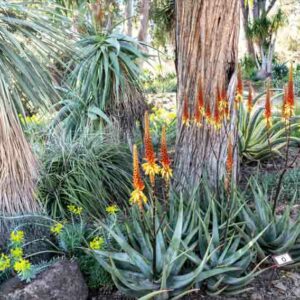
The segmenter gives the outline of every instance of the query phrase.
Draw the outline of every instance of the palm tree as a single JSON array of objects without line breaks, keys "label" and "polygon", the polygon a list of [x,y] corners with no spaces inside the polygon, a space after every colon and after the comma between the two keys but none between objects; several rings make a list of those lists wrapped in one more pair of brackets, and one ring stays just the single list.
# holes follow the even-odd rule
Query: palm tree
[{"label": "palm tree", "polygon": [[54,26],[53,22],[63,21],[63,19],[53,14],[50,9],[27,3],[9,3],[5,1],[0,1],[0,212],[10,214],[32,211],[36,211],[39,207],[34,197],[35,184],[37,173],[37,163],[30,147],[23,134],[18,115],[26,116],[24,102],[29,102],[31,106],[44,110],[50,107],[58,98],[49,70],[50,64],[58,61],[62,50],[66,49],[66,40],[61,31]]}]

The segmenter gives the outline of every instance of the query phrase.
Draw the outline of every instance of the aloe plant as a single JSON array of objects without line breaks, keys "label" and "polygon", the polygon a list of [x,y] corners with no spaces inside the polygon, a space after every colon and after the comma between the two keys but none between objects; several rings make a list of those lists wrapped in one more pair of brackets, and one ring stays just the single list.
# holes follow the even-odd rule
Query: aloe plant
[{"label": "aloe plant", "polygon": [[[156,291],[161,291],[160,296],[162,298],[174,297],[186,292],[196,283],[200,283],[207,278],[237,269],[231,266],[221,266],[212,270],[205,268],[209,260],[211,255],[210,251],[211,243],[208,243],[207,248],[202,257],[198,259],[196,265],[191,259],[190,252],[194,252],[198,243],[196,241],[199,230],[199,214],[195,199],[192,199],[186,207],[183,203],[182,196],[177,207],[176,204],[169,212],[169,216],[164,217],[164,212],[160,208],[157,218],[158,228],[156,242],[156,274],[153,274],[153,249],[151,241],[151,236],[148,229],[151,223],[151,217],[148,210],[143,215],[134,208],[130,211],[130,221],[126,221],[126,232],[121,231],[120,225],[116,225],[113,230],[101,222],[101,226],[107,230],[120,247],[121,251],[112,252],[98,251],[93,251],[95,256],[98,261],[111,275],[118,289],[124,293],[133,296],[141,297]],[[159,225],[160,218],[163,218],[163,222]]]},{"label": "aloe plant", "polygon": [[[295,130],[299,128],[299,117],[295,117],[291,118],[289,126],[287,127],[279,114],[274,111],[272,119],[273,119],[273,126],[267,130],[267,128],[264,116],[264,107],[261,101],[265,95],[265,93],[261,93],[253,99],[253,107],[250,113],[245,102],[244,101],[239,107],[238,114],[239,122],[238,120],[239,140],[238,138],[240,155],[247,160],[262,160],[274,155],[280,155],[283,148],[286,147],[288,139],[290,146],[299,145],[300,139],[294,135]],[[281,90],[276,90],[277,92],[272,98],[272,102],[281,97],[282,95]]]},{"label": "aloe plant", "polygon": [[255,179],[252,179],[250,186],[253,195],[254,205],[246,201],[244,197],[239,197],[239,202],[242,207],[240,215],[240,219],[245,223],[245,229],[243,235],[248,235],[248,239],[250,239],[263,229],[265,226],[270,225],[269,226],[262,236],[257,241],[258,252],[261,258],[273,254],[281,254],[289,251],[293,249],[294,250],[294,259],[300,259],[300,252],[295,250],[300,249],[300,214],[295,221],[292,220],[290,215],[292,206],[296,197],[296,192],[293,201],[288,205],[287,205],[283,214],[273,213],[272,201],[270,202],[267,190],[263,187],[259,185]]},{"label": "aloe plant", "polygon": [[[221,294],[237,294],[246,291],[244,287],[250,283],[254,278],[265,270],[260,268],[262,261],[254,267],[252,267],[256,260],[256,252],[253,248],[256,242],[264,233],[267,229],[268,225],[255,235],[252,239],[247,242],[242,236],[237,229],[243,230],[235,221],[236,214],[239,210],[237,206],[232,212],[231,215],[227,215],[229,222],[225,221],[218,217],[218,209],[214,201],[211,201],[210,205],[205,215],[201,230],[198,235],[200,257],[202,256],[209,242],[212,241],[211,246],[209,249],[211,255],[210,259],[204,269],[207,270],[215,270],[220,268],[229,267],[233,268],[232,270],[222,274],[217,274],[211,277],[207,281],[207,285],[208,293],[214,295]],[[211,222],[211,231],[209,229]],[[228,230],[225,228],[229,225]]]},{"label": "aloe plant", "polygon": [[[238,231],[234,229],[233,222],[234,218],[230,219],[230,228],[228,238],[223,239],[220,232],[224,231],[225,222],[218,224],[218,213],[212,197],[209,202],[209,207],[204,214],[200,207],[199,200],[196,194],[183,201],[183,196],[177,197],[173,192],[167,212],[164,206],[159,206],[157,216],[156,249],[153,249],[150,230],[152,218],[151,209],[140,212],[134,208],[130,210],[125,223],[126,231],[122,230],[122,226],[117,223],[113,229],[100,222],[101,226],[109,233],[111,237],[118,245],[119,249],[112,251],[91,251],[103,268],[110,273],[117,288],[122,292],[129,295],[139,297],[153,295],[162,299],[177,298],[185,294],[194,287],[199,287],[206,280],[210,292],[215,293],[228,292],[236,293],[262,271],[257,271],[258,266],[251,270],[252,260],[255,256],[255,249],[252,249],[255,242],[263,233],[260,233],[248,243],[244,241]],[[153,254],[156,250],[156,265],[153,269]]]}]

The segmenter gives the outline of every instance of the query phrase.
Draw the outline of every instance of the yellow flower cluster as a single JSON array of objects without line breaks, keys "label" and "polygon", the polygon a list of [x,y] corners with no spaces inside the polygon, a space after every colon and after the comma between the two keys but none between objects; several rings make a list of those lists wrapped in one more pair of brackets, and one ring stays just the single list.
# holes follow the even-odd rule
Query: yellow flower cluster
[{"label": "yellow flower cluster", "polygon": [[119,210],[118,206],[115,204],[113,205],[109,205],[111,206],[106,207],[106,212],[111,215],[115,215]]},{"label": "yellow flower cluster", "polygon": [[90,248],[90,249],[95,250],[100,250],[102,247],[104,243],[104,241],[103,237],[95,237],[92,241],[91,240],[89,244]]},{"label": "yellow flower cluster", "polygon": [[150,121],[154,123],[158,123],[163,122],[168,125],[169,124],[176,118],[176,112],[174,111],[169,111],[163,108],[159,108],[155,107],[151,110],[154,112],[150,115]]},{"label": "yellow flower cluster", "polygon": [[9,268],[10,268],[11,261],[9,257],[6,255],[2,253],[0,257],[0,271],[2,272],[8,269]]},{"label": "yellow flower cluster", "polygon": [[23,125],[30,123],[37,124],[35,125],[39,125],[43,122],[42,121],[41,117],[37,116],[38,115],[27,116],[24,118],[25,117],[21,114],[18,115],[20,120]]},{"label": "yellow flower cluster", "polygon": [[63,228],[63,224],[61,223],[56,223],[56,224],[50,227],[50,232],[56,235],[59,235]]},{"label": "yellow flower cluster", "polygon": [[30,270],[31,266],[31,263],[26,259],[21,258],[21,259],[15,262],[13,267],[16,272],[19,273],[20,273]]},{"label": "yellow flower cluster", "polygon": [[10,252],[11,256],[15,259],[20,259],[23,255],[23,249],[19,247],[17,247],[10,250]]},{"label": "yellow flower cluster", "polygon": [[83,210],[83,208],[78,206],[72,205],[68,205],[67,207],[69,211],[75,215],[81,215],[81,214]]},{"label": "yellow flower cluster", "polygon": [[16,231],[11,232],[10,239],[12,243],[17,244],[22,244],[24,241],[24,232],[20,230]]}]

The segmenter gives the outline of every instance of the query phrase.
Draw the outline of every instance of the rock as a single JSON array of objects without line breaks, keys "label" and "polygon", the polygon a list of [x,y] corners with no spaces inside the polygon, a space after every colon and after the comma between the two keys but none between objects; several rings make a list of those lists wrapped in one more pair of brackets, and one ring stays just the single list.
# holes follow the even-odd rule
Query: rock
[{"label": "rock", "polygon": [[19,280],[15,278],[9,280],[0,286],[0,300],[76,300],[86,300],[88,297],[88,289],[83,277],[76,262],[64,260],[56,263],[42,273],[37,276],[38,277],[28,284],[20,284]]},{"label": "rock", "polygon": [[293,294],[297,297],[295,298],[300,299],[300,288],[295,288],[294,290],[293,288]]},{"label": "rock", "polygon": [[283,291],[286,291],[287,289],[287,287],[281,282],[276,282],[278,283],[274,284],[274,288],[275,286],[278,290],[279,289]]},{"label": "rock", "polygon": [[263,300],[263,297],[258,293],[254,293],[250,296],[250,300]]}]

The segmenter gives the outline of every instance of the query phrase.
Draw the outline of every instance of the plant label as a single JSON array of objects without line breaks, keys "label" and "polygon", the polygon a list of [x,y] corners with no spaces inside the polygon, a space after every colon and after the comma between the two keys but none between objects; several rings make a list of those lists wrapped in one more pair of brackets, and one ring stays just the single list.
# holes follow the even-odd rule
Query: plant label
[{"label": "plant label", "polygon": [[289,254],[287,253],[284,254],[275,256],[273,256],[274,263],[275,262],[278,266],[282,266],[293,262],[293,260]]}]

